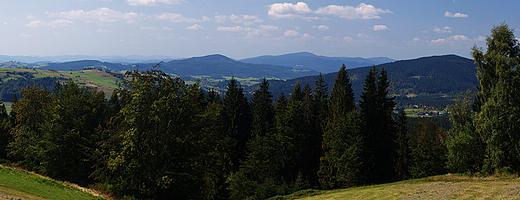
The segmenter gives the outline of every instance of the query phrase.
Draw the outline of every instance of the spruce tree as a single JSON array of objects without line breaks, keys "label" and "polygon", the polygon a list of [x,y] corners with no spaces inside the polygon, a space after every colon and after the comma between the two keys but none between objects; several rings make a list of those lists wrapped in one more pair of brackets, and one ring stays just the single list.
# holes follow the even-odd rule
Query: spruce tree
[{"label": "spruce tree", "polygon": [[252,136],[265,136],[269,132],[274,131],[274,116],[275,116],[272,98],[273,96],[269,90],[269,84],[266,78],[263,78],[262,82],[259,84],[259,88],[255,92],[252,99]]},{"label": "spruce tree", "polygon": [[400,180],[404,180],[409,178],[408,172],[410,171],[408,169],[409,165],[409,147],[408,142],[409,140],[407,126],[407,120],[406,113],[403,106],[399,110],[398,122],[397,143],[397,152],[396,171],[398,176]]},{"label": "spruce tree", "polygon": [[393,97],[387,97],[388,93],[389,84],[386,71],[383,69],[380,71],[373,66],[367,75],[364,85],[364,90],[361,96],[360,109],[361,107],[362,131],[364,142],[363,170],[365,170],[363,174],[367,176],[365,179],[368,183],[381,183],[393,181],[397,179],[397,175],[395,171],[396,146],[395,142],[396,138],[396,124],[392,117],[393,108],[395,104]]},{"label": "spruce tree", "polygon": [[251,117],[249,105],[249,102],[243,91],[243,89],[233,77],[232,77],[228,85],[223,102],[222,119],[223,117],[223,127],[228,136],[232,139],[235,147],[231,155],[232,164],[234,170],[238,170],[241,160],[245,160],[247,142],[249,141],[251,134],[250,126],[251,122]]},{"label": "spruce tree", "polygon": [[359,133],[359,113],[354,106],[354,95],[351,86],[350,79],[347,73],[345,66],[343,65],[338,73],[333,87],[329,104],[328,113],[324,130],[322,147],[323,145],[324,156],[320,158],[320,167],[318,173],[319,180],[321,187],[326,189],[352,186],[360,183],[361,173],[361,168],[362,139]]}]

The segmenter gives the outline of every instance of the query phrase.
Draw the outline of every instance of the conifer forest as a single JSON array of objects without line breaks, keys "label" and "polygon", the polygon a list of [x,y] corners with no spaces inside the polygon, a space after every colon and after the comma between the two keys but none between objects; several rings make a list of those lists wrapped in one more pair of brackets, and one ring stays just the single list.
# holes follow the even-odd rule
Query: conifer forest
[{"label": "conifer forest", "polygon": [[21,98],[13,97],[12,111],[8,114],[4,105],[0,109],[0,159],[4,162],[47,175],[55,179],[102,188],[123,199],[264,199],[308,189],[333,189],[376,184],[449,173],[488,174],[505,171],[520,173],[520,47],[512,29],[504,23],[494,27],[487,39],[487,48],[473,46],[472,55],[477,65],[478,90],[461,95],[454,105],[449,106],[451,129],[444,130],[428,117],[419,118],[410,128],[404,109],[398,107],[394,97],[389,93],[391,81],[385,68],[372,67],[364,80],[363,91],[357,102],[347,69],[343,66],[338,72],[333,85],[326,85],[320,74],[314,85],[295,83],[293,93],[282,93],[275,100],[269,88],[269,81],[264,78],[255,92],[248,97],[238,82],[232,77],[224,94],[202,90],[198,82],[189,86],[180,78],[172,77],[155,67],[145,71],[134,70],[126,73],[128,80],[107,99],[104,92],[93,88],[82,86],[71,80],[58,84],[50,89],[31,86],[21,89]]}]

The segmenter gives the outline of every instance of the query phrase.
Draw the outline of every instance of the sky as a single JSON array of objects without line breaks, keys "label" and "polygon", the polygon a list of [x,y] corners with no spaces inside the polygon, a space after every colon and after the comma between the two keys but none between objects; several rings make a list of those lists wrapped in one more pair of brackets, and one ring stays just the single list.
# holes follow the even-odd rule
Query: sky
[{"label": "sky", "polygon": [[[260,0],[17,0],[13,1],[2,1],[0,8],[0,55],[19,56],[55,56],[60,55],[127,56],[131,55],[154,56],[158,55],[176,58],[184,58],[214,54],[221,54],[234,59],[240,59],[265,55],[276,55],[298,52],[309,52],[319,55],[349,57],[387,57],[400,60],[435,55],[454,54],[470,58],[471,48],[475,45],[485,48],[485,40],[493,26],[506,22],[512,29],[520,28],[520,19],[518,13],[520,1],[448,0],[368,0],[362,1],[334,0],[284,1]],[[520,33],[517,29],[514,34],[519,38]]]}]

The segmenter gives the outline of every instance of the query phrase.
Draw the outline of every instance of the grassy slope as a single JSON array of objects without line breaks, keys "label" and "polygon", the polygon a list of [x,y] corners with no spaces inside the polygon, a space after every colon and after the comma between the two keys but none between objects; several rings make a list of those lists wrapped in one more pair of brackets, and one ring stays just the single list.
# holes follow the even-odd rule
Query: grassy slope
[{"label": "grassy slope", "polygon": [[69,185],[30,173],[1,166],[0,167],[0,192],[9,195],[27,199],[76,199],[80,200],[101,199],[101,197],[97,197],[82,191]]},{"label": "grassy slope", "polygon": [[451,175],[442,175],[428,178],[410,180],[393,183],[360,187],[351,188],[328,191],[314,192],[319,194],[313,196],[309,195],[300,196],[295,194],[277,198],[275,199],[294,199],[298,198],[312,200],[339,199],[518,199],[520,196],[520,180],[518,176],[486,177],[474,177]]},{"label": "grassy slope", "polygon": [[121,82],[119,79],[104,71],[94,69],[74,71],[57,71],[45,70],[31,69],[9,68],[0,68],[0,79],[5,80],[22,77],[19,75],[7,74],[7,72],[28,72],[33,74],[36,78],[49,77],[53,77],[62,78],[66,80],[71,78],[79,84],[86,86],[95,87],[99,89],[104,91],[107,95],[111,94],[114,89],[118,87],[116,81]]}]

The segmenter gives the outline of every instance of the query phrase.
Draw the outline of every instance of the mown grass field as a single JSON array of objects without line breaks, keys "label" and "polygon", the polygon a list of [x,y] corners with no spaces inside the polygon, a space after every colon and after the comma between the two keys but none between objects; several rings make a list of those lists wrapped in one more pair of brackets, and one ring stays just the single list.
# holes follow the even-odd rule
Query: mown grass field
[{"label": "mown grass field", "polygon": [[0,192],[12,196],[25,199],[52,199],[61,200],[59,199],[67,200],[71,199],[84,200],[104,199],[101,197],[86,193],[90,190],[82,189],[85,191],[81,191],[79,187],[69,184],[56,181],[31,173],[6,167],[0,165]]},{"label": "mown grass field", "polygon": [[447,174],[449,175],[444,175],[385,184],[326,191],[300,192],[300,194],[294,194],[285,196],[281,196],[271,199],[295,199],[318,200],[341,199],[388,199],[392,200],[397,199],[520,199],[520,180],[517,175],[480,177],[474,176],[464,176]]},{"label": "mown grass field", "polygon": [[27,72],[32,74],[35,78],[50,77],[54,77],[61,78],[65,80],[71,79],[75,81],[79,84],[84,86],[95,87],[103,91],[109,96],[122,80],[103,70],[91,69],[82,70],[76,71],[63,71],[45,70],[33,69],[11,68],[0,68],[0,80],[5,81],[12,79],[21,78],[22,76],[17,74],[13,74],[13,72]]}]

